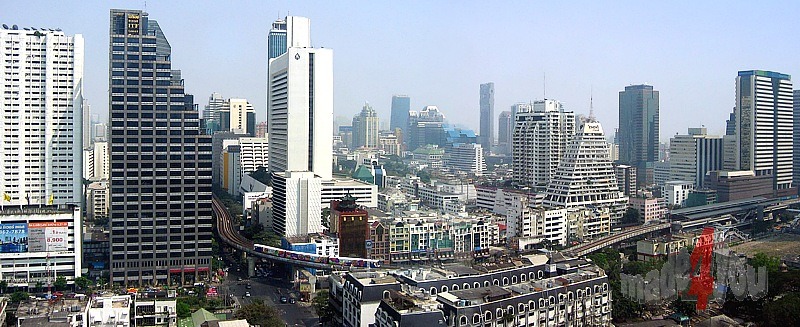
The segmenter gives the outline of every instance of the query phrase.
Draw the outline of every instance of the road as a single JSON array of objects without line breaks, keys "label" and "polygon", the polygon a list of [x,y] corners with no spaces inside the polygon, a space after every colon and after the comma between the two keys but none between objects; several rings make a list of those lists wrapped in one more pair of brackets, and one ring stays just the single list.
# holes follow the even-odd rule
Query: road
[{"label": "road", "polygon": [[[311,307],[299,301],[293,304],[289,303],[281,304],[279,299],[281,295],[289,296],[291,286],[277,279],[267,279],[259,278],[247,279],[243,272],[233,272],[220,287],[223,292],[234,295],[234,301],[240,305],[245,305],[250,303],[256,299],[261,299],[270,306],[275,308],[281,314],[281,319],[289,326],[318,326],[318,318]],[[244,294],[249,291],[251,296],[246,298]],[[249,283],[252,286],[249,290],[246,285]],[[244,280],[238,281],[239,277]]]}]

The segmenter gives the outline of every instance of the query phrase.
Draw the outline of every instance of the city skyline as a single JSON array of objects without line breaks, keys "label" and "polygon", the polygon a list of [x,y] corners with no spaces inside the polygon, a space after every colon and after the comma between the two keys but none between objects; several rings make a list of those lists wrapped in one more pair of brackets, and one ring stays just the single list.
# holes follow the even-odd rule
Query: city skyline
[{"label": "city skyline", "polygon": [[[183,68],[187,91],[203,99],[213,92],[253,100],[259,122],[265,120],[267,36],[273,21],[288,14],[311,18],[318,32],[312,46],[337,49],[335,79],[335,116],[353,117],[365,101],[372,103],[382,121],[389,121],[392,94],[408,94],[412,99],[411,110],[419,110],[427,105],[436,105],[454,122],[479,131],[478,85],[487,81],[496,82],[496,108],[504,109],[517,102],[541,99],[545,97],[558,100],[577,114],[588,114],[590,93],[594,94],[596,116],[610,132],[617,126],[618,92],[628,85],[647,83],[662,91],[662,141],[688,127],[705,125],[711,134],[724,135],[724,122],[736,101],[732,86],[737,71],[756,69],[775,71],[792,75],[800,71],[800,64],[791,58],[793,44],[783,52],[769,51],[769,47],[740,47],[741,44],[771,42],[800,28],[791,17],[800,10],[797,4],[739,4],[720,6],[712,3],[692,5],[587,3],[569,6],[564,4],[519,5],[467,2],[455,7],[445,4],[412,4],[407,6],[363,2],[347,6],[324,3],[302,2],[242,3],[235,6],[205,1],[194,6],[170,3],[127,1],[111,4],[100,2],[31,2],[11,6],[0,15],[0,23],[61,29],[70,34],[83,34],[86,38],[86,96],[94,114],[107,114],[106,42],[104,18],[111,7],[143,9],[162,18],[174,34],[169,41],[176,47],[172,59]],[[770,16],[784,23],[779,25],[761,25],[755,20],[730,19],[745,14],[752,16]],[[490,28],[478,23],[487,17],[504,17]],[[342,24],[338,21],[345,15],[364,17]],[[554,45],[558,51],[542,51],[540,44]],[[533,20],[524,18],[539,12],[550,13]],[[463,69],[481,65],[481,70]]]}]

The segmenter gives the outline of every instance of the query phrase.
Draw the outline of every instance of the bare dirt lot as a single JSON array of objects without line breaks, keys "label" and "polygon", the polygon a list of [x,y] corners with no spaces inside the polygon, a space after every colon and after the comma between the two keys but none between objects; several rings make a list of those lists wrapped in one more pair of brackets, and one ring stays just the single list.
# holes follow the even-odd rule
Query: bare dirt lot
[{"label": "bare dirt lot", "polygon": [[793,257],[800,254],[800,235],[794,234],[779,234],[767,238],[745,243],[732,247],[734,251],[745,254],[750,257],[760,252],[771,256],[782,257]]}]

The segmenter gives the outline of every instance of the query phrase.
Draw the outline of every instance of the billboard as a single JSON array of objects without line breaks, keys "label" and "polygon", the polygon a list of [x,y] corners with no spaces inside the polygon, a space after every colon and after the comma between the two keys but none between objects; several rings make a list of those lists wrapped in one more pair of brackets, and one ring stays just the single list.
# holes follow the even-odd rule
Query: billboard
[{"label": "billboard", "polygon": [[28,238],[28,252],[41,252],[66,251],[68,247],[67,248],[68,222],[31,222],[28,225],[29,240]]},{"label": "billboard", "polygon": [[28,223],[4,223],[0,225],[0,253],[23,253],[28,251]]}]

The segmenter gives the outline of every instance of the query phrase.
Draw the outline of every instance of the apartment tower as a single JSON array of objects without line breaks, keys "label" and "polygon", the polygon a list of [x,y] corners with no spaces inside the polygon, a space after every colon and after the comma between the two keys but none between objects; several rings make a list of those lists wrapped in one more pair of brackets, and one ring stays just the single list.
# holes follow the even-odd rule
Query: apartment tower
[{"label": "apartment tower", "polygon": [[82,199],[83,148],[89,144],[83,144],[83,102],[84,40],[81,34],[70,36],[60,30],[10,27],[3,26],[0,30],[0,59],[4,64],[0,66],[0,72],[3,94],[0,98],[0,123],[3,129],[0,139],[3,145],[0,151],[4,158],[0,168],[0,191],[5,198],[0,206],[15,206],[43,204],[74,204],[80,206]]}]

